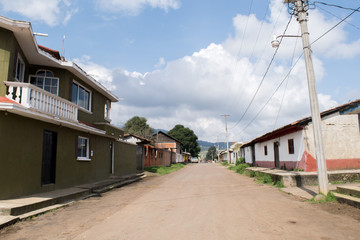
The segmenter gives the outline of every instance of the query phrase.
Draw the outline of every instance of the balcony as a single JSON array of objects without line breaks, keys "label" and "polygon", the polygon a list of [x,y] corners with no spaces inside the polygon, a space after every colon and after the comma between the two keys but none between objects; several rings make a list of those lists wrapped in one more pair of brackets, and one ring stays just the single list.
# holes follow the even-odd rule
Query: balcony
[{"label": "balcony", "polygon": [[8,82],[4,82],[7,87],[6,97],[27,108],[36,112],[49,115],[61,119],[71,121],[78,122],[78,106],[71,102],[48,92],[29,83],[15,82],[10,82],[6,81]]}]

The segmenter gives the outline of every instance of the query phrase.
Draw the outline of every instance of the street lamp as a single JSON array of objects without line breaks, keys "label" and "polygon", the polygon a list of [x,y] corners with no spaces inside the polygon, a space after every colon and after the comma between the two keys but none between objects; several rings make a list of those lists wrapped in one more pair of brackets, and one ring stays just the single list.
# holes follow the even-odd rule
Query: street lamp
[{"label": "street lamp", "polygon": [[302,36],[292,35],[274,35],[274,37],[272,41],[271,42],[272,47],[274,48],[278,48],[280,44],[279,40],[278,39],[278,38],[289,37],[300,37]]},{"label": "street lamp", "polygon": [[[309,34],[307,24],[307,20],[308,0],[286,0],[283,2],[288,4],[290,9],[292,10],[291,13],[297,16],[297,20],[300,24],[302,41],[303,45],[303,49],[305,60],[309,94],[311,112],[312,116],[312,120],[314,131],[315,149],[317,165],[317,169],[319,186],[319,192],[327,196],[328,190],[328,178],[327,173],[325,153],[323,143],[322,131],[321,126],[321,118],[319,108],[316,86],[314,70],[311,55],[311,46],[309,42]],[[279,42],[276,37],[272,42],[272,47],[279,47]]]}]

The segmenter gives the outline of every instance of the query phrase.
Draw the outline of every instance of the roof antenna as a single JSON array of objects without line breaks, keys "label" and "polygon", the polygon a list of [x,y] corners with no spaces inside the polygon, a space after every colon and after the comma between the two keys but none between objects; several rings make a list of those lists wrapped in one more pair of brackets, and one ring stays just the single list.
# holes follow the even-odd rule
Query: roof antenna
[{"label": "roof antenna", "polygon": [[64,62],[65,58],[64,54],[65,52],[64,44],[65,40],[65,35],[63,35],[62,40],[62,47],[61,58]]}]

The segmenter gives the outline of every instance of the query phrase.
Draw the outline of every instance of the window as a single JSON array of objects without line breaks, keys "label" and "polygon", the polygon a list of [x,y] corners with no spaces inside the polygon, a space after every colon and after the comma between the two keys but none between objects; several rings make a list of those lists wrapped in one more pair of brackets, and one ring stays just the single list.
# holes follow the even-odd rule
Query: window
[{"label": "window", "polygon": [[79,136],[77,142],[77,160],[90,160],[89,155],[89,139],[84,137]]},{"label": "window", "polygon": [[30,76],[30,83],[53,94],[58,95],[58,88],[59,78],[54,77],[54,75],[51,71],[45,70],[38,70],[36,73],[36,75]]},{"label": "window", "polygon": [[264,146],[264,154],[267,155],[268,154],[267,150],[267,146]]},{"label": "window", "polygon": [[91,96],[90,91],[75,82],[73,82],[72,87],[72,101],[81,107],[89,111],[90,111],[90,98]]},{"label": "window", "polygon": [[16,66],[15,79],[20,82],[24,82],[25,70],[25,65],[23,60],[22,59],[20,55],[18,55],[16,63]]},{"label": "window", "polygon": [[110,114],[111,104],[109,100],[107,100],[104,107],[104,118],[108,120],[110,120]]},{"label": "window", "polygon": [[294,140],[292,139],[288,139],[288,148],[289,154],[294,154]]}]

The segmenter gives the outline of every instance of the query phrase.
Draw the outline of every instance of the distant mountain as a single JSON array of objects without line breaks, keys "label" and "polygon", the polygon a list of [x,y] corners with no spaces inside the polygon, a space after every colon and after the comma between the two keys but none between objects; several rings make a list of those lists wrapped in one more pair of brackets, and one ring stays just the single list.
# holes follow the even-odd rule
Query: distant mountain
[{"label": "distant mountain", "polygon": [[170,131],[162,129],[161,129],[154,129],[154,134],[160,131],[166,134]]},{"label": "distant mountain", "polygon": [[[198,141],[199,144],[201,148],[202,153],[203,151],[207,151],[211,146],[215,146],[217,149],[219,146],[220,150],[223,150],[227,148],[226,143],[227,142],[215,142],[215,143],[199,140]],[[230,143],[229,144],[230,146]]]}]

